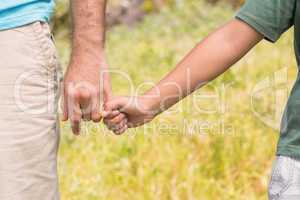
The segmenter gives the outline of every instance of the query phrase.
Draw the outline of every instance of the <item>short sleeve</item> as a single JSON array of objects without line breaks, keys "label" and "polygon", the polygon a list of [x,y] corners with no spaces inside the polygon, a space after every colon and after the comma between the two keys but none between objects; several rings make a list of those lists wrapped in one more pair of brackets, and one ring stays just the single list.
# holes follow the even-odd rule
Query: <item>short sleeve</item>
[{"label": "short sleeve", "polygon": [[296,6],[296,0],[247,0],[246,2],[238,12],[236,15],[236,18],[243,21],[248,24],[261,34],[268,40],[272,42],[276,42],[284,32],[288,30],[294,23],[294,18]]}]

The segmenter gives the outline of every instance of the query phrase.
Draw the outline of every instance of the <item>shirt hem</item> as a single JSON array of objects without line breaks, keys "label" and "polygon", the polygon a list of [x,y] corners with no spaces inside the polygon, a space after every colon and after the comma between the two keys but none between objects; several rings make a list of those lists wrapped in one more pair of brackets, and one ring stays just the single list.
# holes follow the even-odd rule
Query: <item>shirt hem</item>
[{"label": "shirt hem", "polygon": [[276,155],[279,156],[284,156],[297,159],[300,159],[300,145],[299,147],[295,147],[287,146],[281,147],[279,146],[277,150],[277,151]]},{"label": "shirt hem", "polygon": [[30,24],[37,21],[50,22],[50,17],[51,19],[52,12],[34,12],[36,13],[32,13],[24,15],[19,16],[12,18],[5,19],[5,22],[0,20],[0,31],[7,30],[20,27],[26,25]]}]

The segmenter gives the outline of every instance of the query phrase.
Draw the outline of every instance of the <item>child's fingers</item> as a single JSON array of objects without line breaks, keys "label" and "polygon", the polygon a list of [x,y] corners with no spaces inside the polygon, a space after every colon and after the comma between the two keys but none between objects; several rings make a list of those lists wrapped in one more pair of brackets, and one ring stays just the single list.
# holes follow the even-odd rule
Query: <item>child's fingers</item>
[{"label": "child's fingers", "polygon": [[121,131],[125,128],[123,127],[127,127],[127,120],[125,119],[117,125],[114,130],[111,130],[116,134],[118,134],[119,132],[123,132]]},{"label": "child's fingers", "polygon": [[121,122],[121,123],[113,125],[107,125],[107,128],[111,131],[117,131],[121,129],[126,125],[127,127],[127,121],[125,120]]},{"label": "child's fingers", "polygon": [[128,129],[127,123],[128,121],[126,117],[122,122],[119,123],[117,129],[116,128],[113,132],[117,135],[119,135],[123,133]]},{"label": "child's fingers", "polygon": [[128,98],[124,97],[117,97],[119,98],[115,98],[105,103],[104,108],[105,111],[109,113],[110,112],[116,110],[120,110],[124,108],[128,102]]},{"label": "child's fingers", "polygon": [[119,123],[117,128],[119,129],[117,130],[123,129],[126,125],[127,127],[127,123],[128,121],[126,117],[124,120],[123,120]]},{"label": "child's fingers", "polygon": [[115,124],[108,124],[106,123],[108,129],[115,132],[116,131],[123,129],[124,126],[127,126],[127,118],[124,118],[123,120]]},{"label": "child's fingers", "polygon": [[124,133],[128,128],[126,124],[122,127],[122,128],[115,131],[114,132],[116,135],[120,135]]},{"label": "child's fingers", "polygon": [[104,111],[102,112],[102,116],[103,118],[109,120],[107,119],[111,119],[119,115],[120,113],[120,111],[118,110],[115,110],[111,111]]},{"label": "child's fingers", "polygon": [[127,116],[123,113],[119,113],[118,115],[112,118],[105,118],[104,121],[106,125],[110,126],[118,124],[123,121],[126,117]]}]

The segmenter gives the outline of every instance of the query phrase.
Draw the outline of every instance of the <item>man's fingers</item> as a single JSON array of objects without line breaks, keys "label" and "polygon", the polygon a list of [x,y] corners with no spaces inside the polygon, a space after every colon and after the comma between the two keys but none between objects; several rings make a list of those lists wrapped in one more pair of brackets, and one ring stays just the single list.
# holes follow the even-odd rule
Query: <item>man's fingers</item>
[{"label": "man's fingers", "polygon": [[69,94],[68,105],[68,112],[71,123],[72,130],[75,135],[79,135],[80,133],[80,124],[82,116],[82,114],[79,102],[80,97],[78,93],[74,90],[71,90]]},{"label": "man's fingers", "polygon": [[93,122],[97,123],[101,121],[102,118],[99,110],[97,113],[97,111],[93,111],[91,117],[93,121]]},{"label": "man's fingers", "polygon": [[63,121],[68,121],[66,120],[70,119],[72,132],[76,135],[79,135],[80,131],[80,126],[81,114],[80,107],[78,103],[79,98],[78,97],[75,90],[70,85],[66,84],[65,84],[63,100]]},{"label": "man's fingers", "polygon": [[80,124],[81,120],[78,116],[78,118],[74,119],[71,120],[71,125],[72,131],[75,135],[79,135],[80,133]]},{"label": "man's fingers", "polygon": [[80,133],[80,125],[82,116],[81,113],[77,112],[77,113],[72,115],[71,119],[71,123],[72,131],[75,135],[79,135]]},{"label": "man's fingers", "polygon": [[68,119],[68,101],[67,92],[65,89],[63,99],[63,106],[62,104],[63,108],[63,114],[62,121],[67,121]]},{"label": "man's fingers", "polygon": [[100,97],[99,93],[97,93],[93,95],[92,99],[92,103],[91,118],[95,123],[100,122],[102,117],[101,118],[100,107]]},{"label": "man's fingers", "polygon": [[79,89],[78,91],[81,113],[82,111],[82,116],[83,120],[88,121],[92,120],[91,119],[91,111],[93,106],[92,103],[91,98],[92,100],[92,94],[87,90],[83,88],[84,89]]}]

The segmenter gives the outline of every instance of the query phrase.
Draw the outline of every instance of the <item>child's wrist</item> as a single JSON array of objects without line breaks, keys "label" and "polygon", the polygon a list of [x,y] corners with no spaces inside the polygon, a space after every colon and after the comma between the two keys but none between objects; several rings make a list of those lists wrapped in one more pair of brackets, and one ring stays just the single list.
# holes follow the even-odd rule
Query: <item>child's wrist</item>
[{"label": "child's wrist", "polygon": [[161,113],[162,111],[160,107],[160,98],[157,96],[147,94],[143,94],[145,95],[141,96],[143,102],[144,108],[146,112],[151,113],[154,117]]}]

